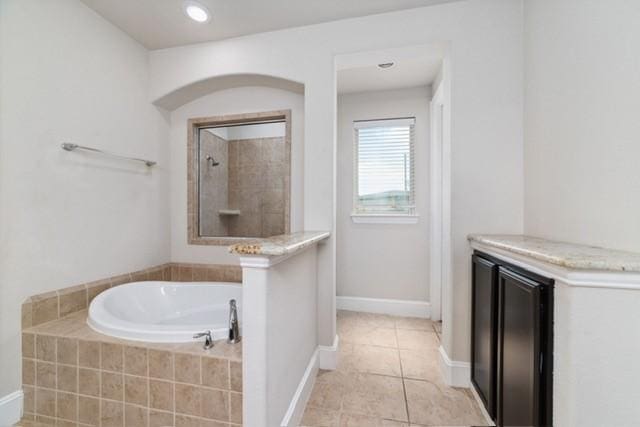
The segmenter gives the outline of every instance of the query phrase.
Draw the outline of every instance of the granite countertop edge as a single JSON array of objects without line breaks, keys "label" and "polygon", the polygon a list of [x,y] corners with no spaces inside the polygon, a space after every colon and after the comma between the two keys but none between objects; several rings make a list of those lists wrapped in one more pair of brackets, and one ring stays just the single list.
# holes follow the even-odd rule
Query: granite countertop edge
[{"label": "granite countertop edge", "polygon": [[524,256],[569,269],[616,272],[640,272],[640,253],[631,252],[551,240],[525,235],[471,234],[467,237],[470,242],[476,242],[480,244]]},{"label": "granite countertop edge", "polygon": [[304,231],[295,233],[281,235],[268,238],[251,240],[251,241],[235,244],[229,247],[229,252],[233,254],[242,255],[275,256],[280,256],[292,254],[316,243],[328,238],[331,232],[325,231]]}]

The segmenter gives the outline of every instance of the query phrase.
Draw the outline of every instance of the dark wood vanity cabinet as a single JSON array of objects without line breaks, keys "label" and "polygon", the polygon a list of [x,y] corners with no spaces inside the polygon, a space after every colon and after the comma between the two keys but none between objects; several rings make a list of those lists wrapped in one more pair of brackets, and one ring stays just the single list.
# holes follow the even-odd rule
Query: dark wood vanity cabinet
[{"label": "dark wood vanity cabinet", "polygon": [[498,286],[498,264],[474,254],[472,258],[472,330],[471,357],[471,380],[491,417],[495,420],[496,406],[496,358]]},{"label": "dark wood vanity cabinet", "polygon": [[552,426],[552,369],[553,281],[479,252],[475,252],[472,261],[472,310],[471,381],[489,413],[498,426]]}]

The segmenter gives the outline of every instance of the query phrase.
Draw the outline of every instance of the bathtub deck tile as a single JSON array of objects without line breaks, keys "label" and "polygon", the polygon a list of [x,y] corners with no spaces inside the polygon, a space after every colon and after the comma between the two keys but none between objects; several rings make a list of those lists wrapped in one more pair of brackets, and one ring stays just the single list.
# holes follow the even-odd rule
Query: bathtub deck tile
[{"label": "bathtub deck tile", "polygon": [[224,340],[219,340],[214,342],[214,346],[210,349],[205,350],[202,343],[198,342],[188,343],[183,343],[176,345],[173,349],[174,352],[179,353],[186,353],[193,354],[205,357],[223,358],[235,361],[242,361],[242,343],[234,344],[229,344]]},{"label": "bathtub deck tile", "polygon": [[118,344],[132,347],[162,350],[205,357],[222,358],[242,362],[242,342],[235,344],[229,344],[224,340],[215,341],[213,349],[204,350],[202,342],[178,343],[152,343],[116,338],[102,334],[92,329],[87,323],[88,310],[82,310],[61,319],[25,329],[24,333],[69,338],[86,341],[94,341],[112,344]]},{"label": "bathtub deck tile", "polygon": [[81,311],[60,319],[45,323],[25,329],[23,332],[46,335],[65,336],[70,336],[72,333],[81,328],[86,324],[87,310]]}]

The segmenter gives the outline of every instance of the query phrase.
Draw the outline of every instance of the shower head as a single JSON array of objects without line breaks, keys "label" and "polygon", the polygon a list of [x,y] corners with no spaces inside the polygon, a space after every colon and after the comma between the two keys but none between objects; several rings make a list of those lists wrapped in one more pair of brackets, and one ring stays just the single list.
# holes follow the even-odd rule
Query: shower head
[{"label": "shower head", "polygon": [[208,155],[207,154],[206,159],[209,163],[210,161],[210,165],[213,167],[218,166],[219,164],[219,162],[215,161],[215,160],[212,156]]}]

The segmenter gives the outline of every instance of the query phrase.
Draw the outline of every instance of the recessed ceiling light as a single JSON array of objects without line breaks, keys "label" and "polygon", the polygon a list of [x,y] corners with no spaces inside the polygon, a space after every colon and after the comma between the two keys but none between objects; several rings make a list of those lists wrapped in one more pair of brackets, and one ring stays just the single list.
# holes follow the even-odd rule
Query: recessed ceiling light
[{"label": "recessed ceiling light", "polygon": [[211,16],[207,8],[203,5],[195,1],[188,0],[184,2],[183,6],[183,10],[186,15],[193,20],[199,23],[204,23],[209,21]]},{"label": "recessed ceiling light", "polygon": [[388,63],[384,63],[378,64],[378,67],[382,69],[386,69],[390,68],[394,66],[394,62],[386,62]]}]

